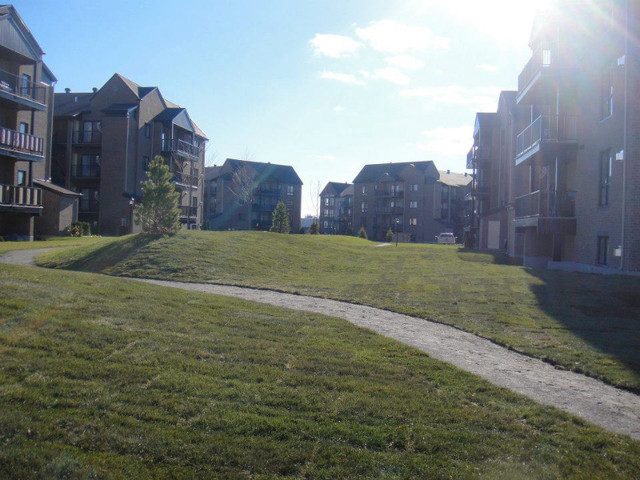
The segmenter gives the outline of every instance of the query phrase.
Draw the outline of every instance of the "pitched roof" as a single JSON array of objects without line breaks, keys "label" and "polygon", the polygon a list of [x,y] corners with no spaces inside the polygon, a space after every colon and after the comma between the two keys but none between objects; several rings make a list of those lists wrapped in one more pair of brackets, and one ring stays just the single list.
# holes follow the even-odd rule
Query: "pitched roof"
[{"label": "pitched roof", "polygon": [[81,112],[89,109],[90,101],[93,93],[55,93],[54,98],[54,116],[74,116]]},{"label": "pitched roof", "polygon": [[57,194],[67,196],[72,196],[81,197],[83,194],[76,192],[72,191],[58,185],[54,184],[49,181],[41,180],[34,179],[33,183],[42,188],[50,191]]},{"label": "pitched roof", "polygon": [[256,172],[259,182],[270,181],[281,183],[302,185],[303,183],[295,171],[292,166],[274,164],[270,163],[256,162],[227,158],[223,166],[225,170],[229,169],[232,172],[244,166],[248,166]]},{"label": "pitched roof", "polygon": [[422,161],[420,162],[407,162],[395,163],[375,164],[365,165],[354,180],[353,183],[368,183],[382,181],[393,181],[402,180],[400,173],[406,168],[412,166],[425,174],[431,169],[436,170],[433,161]]},{"label": "pitched roof", "polygon": [[439,170],[440,175],[439,182],[449,186],[457,187],[461,187],[466,186],[471,182],[473,176],[462,173],[454,173],[449,171],[445,171]]},{"label": "pitched roof", "polygon": [[347,188],[346,188],[341,192],[340,196],[343,197],[351,195],[355,194],[354,193],[354,185],[352,184],[348,184]]},{"label": "pitched roof", "polygon": [[333,194],[338,195],[339,195],[347,188],[349,184],[345,183],[333,182],[328,182],[326,186],[324,188],[321,193],[323,195],[330,193],[329,190],[331,190]]}]

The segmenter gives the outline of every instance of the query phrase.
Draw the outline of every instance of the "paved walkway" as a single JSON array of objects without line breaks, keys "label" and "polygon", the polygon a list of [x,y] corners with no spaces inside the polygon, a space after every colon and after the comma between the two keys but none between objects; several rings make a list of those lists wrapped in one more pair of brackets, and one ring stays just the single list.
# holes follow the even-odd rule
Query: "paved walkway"
[{"label": "paved walkway", "polygon": [[[444,325],[379,309],[332,300],[270,291],[210,284],[187,283],[144,279],[136,279],[153,284],[231,297],[299,310],[313,312],[341,318],[361,327],[366,328],[424,351],[432,357],[452,364],[462,369],[480,376],[494,384],[522,394],[540,403],[559,408],[611,431],[628,435],[640,441],[640,397],[629,392],[620,390],[584,375],[557,369],[544,362],[509,350],[472,334]],[[0,257],[0,262],[29,265],[42,250],[11,252]]]}]

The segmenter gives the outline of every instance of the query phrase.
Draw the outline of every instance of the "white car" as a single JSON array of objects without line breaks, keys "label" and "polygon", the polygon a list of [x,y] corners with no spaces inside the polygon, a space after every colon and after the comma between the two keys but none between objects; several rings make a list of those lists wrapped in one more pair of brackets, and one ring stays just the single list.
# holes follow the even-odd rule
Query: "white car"
[{"label": "white car", "polygon": [[453,233],[448,232],[445,232],[441,233],[435,237],[437,243],[440,244],[452,244],[452,245],[456,244],[456,238],[453,234]]}]

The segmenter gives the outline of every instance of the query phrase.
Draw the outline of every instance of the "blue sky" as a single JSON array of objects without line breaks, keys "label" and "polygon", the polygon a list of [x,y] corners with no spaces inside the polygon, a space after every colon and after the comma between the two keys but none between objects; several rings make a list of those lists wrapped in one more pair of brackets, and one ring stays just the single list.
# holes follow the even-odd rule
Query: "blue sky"
[{"label": "blue sky", "polygon": [[516,88],[518,74],[530,56],[527,42],[537,2],[513,0],[391,0],[296,0],[122,1],[28,0],[13,3],[46,53],[45,60],[58,79],[57,90],[87,91],[102,86],[113,73],[119,73],[144,86],[158,86],[165,97],[188,109],[191,116],[209,136],[207,163],[220,164],[228,157],[293,165],[303,181],[303,214],[314,212],[313,193],[328,181],[351,182],[365,163],[433,160],[440,170],[464,171],[476,111],[495,111],[499,90]]}]

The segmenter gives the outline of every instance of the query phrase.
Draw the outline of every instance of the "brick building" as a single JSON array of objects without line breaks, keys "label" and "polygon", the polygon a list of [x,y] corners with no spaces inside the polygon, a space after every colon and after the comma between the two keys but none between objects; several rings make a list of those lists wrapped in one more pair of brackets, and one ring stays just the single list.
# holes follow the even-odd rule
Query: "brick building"
[{"label": "brick building", "polygon": [[320,209],[319,228],[321,234],[349,234],[353,232],[352,222],[353,214],[353,184],[332,182],[328,182],[320,195]]},{"label": "brick building", "polygon": [[82,194],[79,218],[92,224],[95,230],[103,234],[114,235],[138,231],[139,227],[133,223],[133,207],[141,198],[141,181],[145,180],[148,163],[156,155],[163,155],[173,174],[176,186],[180,193],[181,222],[185,228],[201,228],[202,222],[203,180],[205,149],[207,137],[191,118],[186,110],[164,98],[157,87],[142,87],[119,74],[114,74],[102,87],[87,93],[75,93],[68,90],[55,96],[52,166],[52,181]]},{"label": "brick building", "polygon": [[222,166],[207,167],[205,177],[207,185],[205,186],[206,194],[205,203],[207,207],[206,220],[207,230],[269,230],[272,224],[272,214],[279,200],[286,205],[291,231],[296,233],[300,230],[301,210],[301,196],[302,182],[292,166],[233,159],[227,159]]}]

